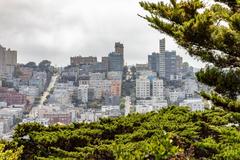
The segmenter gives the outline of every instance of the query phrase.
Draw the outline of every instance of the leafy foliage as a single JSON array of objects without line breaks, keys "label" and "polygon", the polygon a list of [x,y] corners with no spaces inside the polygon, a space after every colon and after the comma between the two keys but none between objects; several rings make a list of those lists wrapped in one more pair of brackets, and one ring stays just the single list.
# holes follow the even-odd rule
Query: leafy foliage
[{"label": "leafy foliage", "polygon": [[37,68],[37,66],[35,62],[29,62],[25,64],[25,67],[33,68],[33,69]]},{"label": "leafy foliage", "polygon": [[22,153],[22,147],[17,148],[17,149],[12,150],[8,149],[10,150],[5,150],[6,145],[4,144],[0,144],[0,159],[3,160],[16,160],[20,159],[20,157]]},{"label": "leafy foliage", "polygon": [[145,114],[134,114],[113,119],[107,118],[102,119],[98,122],[90,123],[76,123],[66,126],[60,126],[58,125],[46,127],[36,123],[23,124],[18,126],[15,130],[14,136],[14,140],[8,144],[8,150],[15,150],[20,146],[24,146],[21,156],[22,159],[110,159],[117,159],[121,160],[126,159],[205,159],[239,159],[239,153],[240,135],[239,131],[240,113],[232,112],[227,112],[218,108],[214,110],[207,110],[203,112],[190,112],[189,108],[185,107],[177,107],[173,106],[156,112],[152,112]]}]

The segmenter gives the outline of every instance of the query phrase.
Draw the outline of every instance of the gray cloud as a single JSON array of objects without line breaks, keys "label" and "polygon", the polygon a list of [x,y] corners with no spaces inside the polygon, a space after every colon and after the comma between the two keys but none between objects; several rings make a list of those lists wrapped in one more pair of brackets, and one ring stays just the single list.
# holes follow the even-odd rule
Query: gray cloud
[{"label": "gray cloud", "polygon": [[[128,64],[143,63],[147,63],[147,55],[154,51],[158,51],[158,39],[166,37],[149,27],[147,23],[136,14],[145,14],[138,4],[139,0],[90,0],[86,1],[80,0],[6,0],[0,0],[0,42],[3,46],[10,47],[18,51],[18,61],[24,63],[30,61],[34,61],[38,62],[43,59],[50,59],[54,64],[61,65],[65,65],[69,64],[69,56],[80,55],[86,56],[89,55],[100,57],[106,55],[113,50],[115,41],[120,41],[124,43],[125,47],[125,58]],[[184,50],[179,48],[174,42],[174,40],[168,37],[167,40],[167,49],[172,50],[177,50],[178,54],[184,57],[184,60],[197,67],[202,66],[202,63],[198,62],[185,54]],[[158,0],[150,0],[156,2]]]}]

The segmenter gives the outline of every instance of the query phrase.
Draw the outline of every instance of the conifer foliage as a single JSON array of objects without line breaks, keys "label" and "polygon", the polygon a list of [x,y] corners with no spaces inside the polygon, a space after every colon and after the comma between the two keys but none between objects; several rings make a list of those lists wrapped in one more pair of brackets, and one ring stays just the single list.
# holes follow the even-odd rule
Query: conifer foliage
[{"label": "conifer foliage", "polygon": [[[239,105],[232,106],[240,102],[235,101],[240,93],[240,0],[217,0],[213,1],[193,0],[183,0],[179,1],[175,0],[170,0],[171,3],[166,3],[162,2],[156,3],[144,2],[140,2],[141,7],[150,14],[141,17],[148,21],[150,26],[174,38],[178,44],[187,50],[190,55],[209,64],[210,65],[196,74],[198,80],[203,83],[212,87],[214,91],[207,93],[201,92],[203,97],[228,110],[240,112],[240,108]],[[228,102],[227,103],[221,104],[222,101]]]},{"label": "conifer foliage", "polygon": [[148,159],[152,160],[167,159],[178,159],[182,160],[189,159],[227,159],[231,160],[240,159],[240,134],[239,129],[240,117],[240,113],[234,112],[228,112],[218,108],[214,110],[209,110],[194,112],[190,112],[189,108],[185,107],[177,107],[173,106],[161,110],[157,112],[152,112],[145,114],[134,114],[113,119],[102,119],[98,122],[90,123],[79,123],[63,126],[58,125],[46,127],[33,123],[19,125],[15,130],[14,140],[4,145],[3,154],[0,150],[0,155],[8,156],[11,152],[20,157],[17,159],[28,160],[36,159],[43,160],[77,160],[81,159],[94,160],[117,160]]}]

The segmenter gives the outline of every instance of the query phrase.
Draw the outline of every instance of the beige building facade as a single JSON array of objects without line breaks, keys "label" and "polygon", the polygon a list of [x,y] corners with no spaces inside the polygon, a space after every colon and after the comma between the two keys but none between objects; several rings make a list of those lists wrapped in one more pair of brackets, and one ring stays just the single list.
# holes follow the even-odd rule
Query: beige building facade
[{"label": "beige building facade", "polygon": [[17,51],[11,50],[12,49],[7,49],[5,48],[0,45],[0,77],[1,77],[15,73],[14,72],[14,70],[17,64]]}]

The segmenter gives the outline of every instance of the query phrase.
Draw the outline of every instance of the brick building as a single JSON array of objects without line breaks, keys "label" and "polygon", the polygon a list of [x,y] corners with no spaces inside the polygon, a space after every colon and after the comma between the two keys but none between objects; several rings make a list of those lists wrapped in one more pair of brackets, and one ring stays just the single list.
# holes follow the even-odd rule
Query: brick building
[{"label": "brick building", "polygon": [[48,118],[49,120],[49,124],[54,124],[58,123],[69,124],[71,123],[72,116],[71,113],[47,113],[43,115],[44,118]]},{"label": "brick building", "polygon": [[98,63],[97,62],[97,57],[88,56],[90,57],[75,56],[77,57],[71,57],[70,60],[71,65],[90,65]]},{"label": "brick building", "polygon": [[26,96],[15,91],[11,91],[6,88],[2,87],[0,87],[0,101],[6,102],[8,106],[11,105],[21,105],[26,104]]}]

